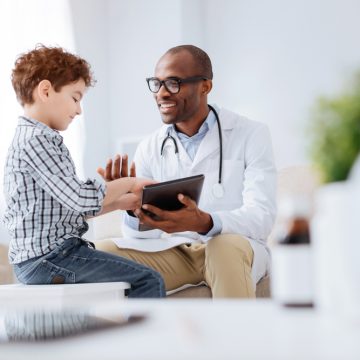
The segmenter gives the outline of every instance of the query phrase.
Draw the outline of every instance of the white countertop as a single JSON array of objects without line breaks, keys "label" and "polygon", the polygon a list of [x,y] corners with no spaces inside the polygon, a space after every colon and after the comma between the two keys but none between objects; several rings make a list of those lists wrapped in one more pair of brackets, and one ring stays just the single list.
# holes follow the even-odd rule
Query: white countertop
[{"label": "white countertop", "polygon": [[277,359],[360,359],[360,320],[346,321],[324,316],[314,309],[290,309],[281,307],[270,300],[216,300],[200,299],[130,300],[126,299],[100,305],[109,311],[113,309],[128,314],[147,314],[147,319],[139,323],[114,329],[101,331],[66,339],[40,343],[0,343],[0,355],[3,360],[28,359],[89,359],[139,359],[143,360],[150,359]]}]

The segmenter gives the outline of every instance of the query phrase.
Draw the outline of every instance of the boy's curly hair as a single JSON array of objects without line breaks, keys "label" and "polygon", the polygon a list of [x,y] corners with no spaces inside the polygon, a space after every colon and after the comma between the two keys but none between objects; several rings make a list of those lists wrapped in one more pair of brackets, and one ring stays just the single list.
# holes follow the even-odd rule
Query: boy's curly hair
[{"label": "boy's curly hair", "polygon": [[56,91],[60,91],[62,87],[69,84],[77,81],[83,79],[87,88],[93,86],[95,82],[93,78],[90,66],[88,62],[80,57],[70,53],[60,47],[49,47],[39,44],[32,51],[22,54],[16,59],[11,78],[13,87],[15,91],[17,98],[21,105],[30,104],[34,103],[33,92],[37,85],[43,80],[49,80]]}]

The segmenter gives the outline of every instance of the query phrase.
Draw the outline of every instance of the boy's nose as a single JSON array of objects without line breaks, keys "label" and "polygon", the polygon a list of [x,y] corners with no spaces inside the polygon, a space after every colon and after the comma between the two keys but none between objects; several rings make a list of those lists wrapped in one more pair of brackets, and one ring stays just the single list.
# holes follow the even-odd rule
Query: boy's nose
[{"label": "boy's nose", "polygon": [[77,110],[77,115],[80,115],[82,112],[82,110],[80,105],[79,103]]}]

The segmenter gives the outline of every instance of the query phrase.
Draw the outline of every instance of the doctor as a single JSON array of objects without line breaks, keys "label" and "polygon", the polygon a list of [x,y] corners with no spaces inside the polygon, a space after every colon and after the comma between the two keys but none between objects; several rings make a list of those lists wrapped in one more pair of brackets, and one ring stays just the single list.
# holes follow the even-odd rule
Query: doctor
[{"label": "doctor", "polygon": [[[195,284],[205,281],[212,290],[213,297],[227,297],[254,298],[256,284],[269,270],[269,254],[266,241],[273,225],[276,210],[275,203],[276,174],[269,131],[266,126],[216,106],[209,106],[207,98],[212,88],[212,66],[209,57],[203,50],[191,45],[173,47],[161,57],[156,66],[154,77],[147,79],[148,86],[153,95],[164,125],[140,143],[135,154],[136,175],[163,181],[200,174],[205,174],[205,181],[199,205],[180,193],[179,200],[185,205],[181,210],[169,212],[147,205],[142,207],[159,216],[160,220],[153,220],[140,209],[135,210],[136,217],[125,215],[123,227],[124,238],[135,238],[123,245],[105,241],[97,244],[98,249],[115,253],[151,267],[162,274],[168,291],[186,284]],[[107,180],[120,177],[119,160],[115,163],[97,171]],[[139,221],[156,229],[143,232],[137,231]],[[121,176],[127,176],[127,157],[122,159]],[[135,171],[133,166],[130,172],[134,177]]]}]

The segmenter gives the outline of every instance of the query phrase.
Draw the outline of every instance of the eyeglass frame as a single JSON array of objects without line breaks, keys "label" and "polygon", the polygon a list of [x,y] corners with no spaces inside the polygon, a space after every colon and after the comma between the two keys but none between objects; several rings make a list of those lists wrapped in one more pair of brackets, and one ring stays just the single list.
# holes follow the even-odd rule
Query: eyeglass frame
[{"label": "eyeglass frame", "polygon": [[[156,77],[154,77],[146,78],[149,90],[153,93],[158,93],[160,90],[163,85],[167,91],[172,94],[176,94],[180,92],[182,83],[189,83],[193,82],[211,80],[203,76],[194,76],[192,77],[184,78],[170,77],[164,80],[161,80]],[[169,80],[176,81],[178,84],[178,90],[177,92],[173,92],[169,90],[165,83],[165,82]],[[152,91],[150,87],[150,81],[152,80],[158,80],[160,83],[159,89],[156,91]]]}]

